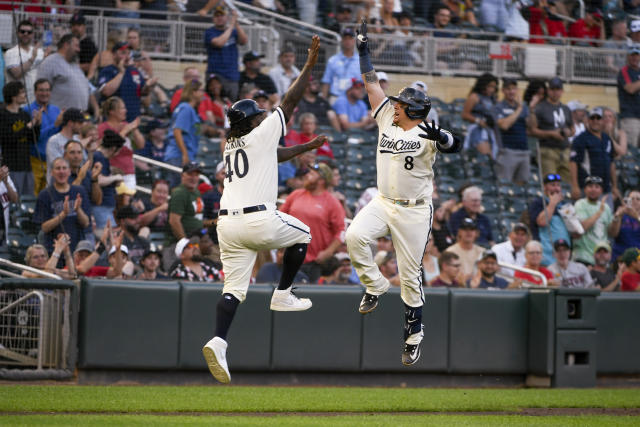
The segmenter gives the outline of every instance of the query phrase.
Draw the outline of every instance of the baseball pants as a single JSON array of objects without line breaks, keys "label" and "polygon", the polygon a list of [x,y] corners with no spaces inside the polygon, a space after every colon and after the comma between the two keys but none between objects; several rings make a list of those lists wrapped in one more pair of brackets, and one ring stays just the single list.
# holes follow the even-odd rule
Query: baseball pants
[{"label": "baseball pants", "polygon": [[368,293],[375,295],[380,295],[386,292],[390,285],[388,281],[381,273],[378,267],[374,262],[370,245],[375,243],[376,239],[390,233],[395,250],[401,286],[401,297],[405,304],[412,307],[420,307],[424,302],[424,296],[422,286],[422,259],[430,234],[433,215],[433,209],[431,203],[417,206],[403,206],[395,204],[391,201],[378,195],[357,214],[346,233],[346,241],[351,261]]},{"label": "baseball pants", "polygon": [[236,297],[240,302],[244,301],[250,282],[252,270],[256,260],[257,252],[261,250],[289,247],[295,244],[308,244],[311,240],[310,228],[297,218],[276,210],[274,205],[270,205],[267,210],[245,214],[239,209],[230,209],[228,215],[220,216],[217,225],[221,261],[223,266],[224,278],[223,293],[229,293]]}]

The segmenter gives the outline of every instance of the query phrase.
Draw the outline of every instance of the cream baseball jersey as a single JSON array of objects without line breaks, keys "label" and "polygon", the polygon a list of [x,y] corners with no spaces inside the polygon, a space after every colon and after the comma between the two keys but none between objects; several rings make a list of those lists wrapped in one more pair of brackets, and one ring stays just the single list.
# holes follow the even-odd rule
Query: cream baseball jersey
[{"label": "cream baseball jersey", "polygon": [[281,109],[277,108],[275,112],[265,119],[254,129],[248,134],[241,137],[228,140],[224,148],[223,158],[226,174],[224,181],[224,191],[220,203],[221,209],[235,209],[267,203],[276,203],[277,197],[278,170],[277,149],[280,138],[286,134],[285,116]]},{"label": "cream baseball jersey", "polygon": [[435,141],[420,137],[419,133],[425,133],[417,126],[407,131],[393,124],[394,114],[394,109],[389,99],[385,99],[372,114],[379,127],[379,137],[376,157],[377,175],[377,184],[380,194],[386,197],[394,199],[430,199],[433,191],[433,165],[437,151]]}]

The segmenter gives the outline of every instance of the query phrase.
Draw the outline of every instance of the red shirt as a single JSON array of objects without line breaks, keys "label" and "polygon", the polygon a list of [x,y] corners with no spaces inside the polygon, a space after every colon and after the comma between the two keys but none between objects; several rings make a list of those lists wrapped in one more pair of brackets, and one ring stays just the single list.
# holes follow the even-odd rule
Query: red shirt
[{"label": "red shirt", "polygon": [[[529,17],[530,30],[530,38],[529,43],[540,44],[547,42],[543,39],[532,36],[541,36],[546,35],[552,37],[567,37],[567,32],[563,21],[559,20],[553,20],[544,17],[542,9],[533,6],[529,8],[530,18]],[[546,26],[546,32],[542,25],[543,21]]]},{"label": "red shirt", "polygon": [[321,194],[316,196],[312,195],[309,191],[303,188],[295,190],[286,198],[285,202],[280,208],[281,211],[295,217],[310,227],[312,239],[308,247],[304,263],[315,261],[319,252],[327,248],[333,240],[337,240],[344,241],[345,220],[345,214],[342,206],[338,200],[330,193],[326,191]]},{"label": "red shirt", "polygon": [[[286,146],[290,146],[303,144],[308,142],[317,136],[316,134],[309,135],[298,132],[294,130],[290,130],[285,137]],[[323,156],[328,157],[334,160],[334,155],[328,141],[318,148],[316,152],[317,156]]]},{"label": "red shirt", "polygon": [[84,275],[84,276],[89,277],[106,277],[109,267],[105,266],[92,266]]},{"label": "red shirt", "polygon": [[569,32],[568,36],[572,38],[577,38],[599,40],[601,35],[601,30],[599,26],[595,25],[590,27],[586,25],[584,19],[579,19],[572,24],[569,28]]},{"label": "red shirt", "polygon": [[632,273],[626,270],[621,277],[621,291],[636,291],[640,283],[640,273]]},{"label": "red shirt", "polygon": [[[207,111],[211,111],[216,121],[216,125],[220,127],[224,126],[224,111],[222,107],[216,103],[212,101],[210,97],[205,93],[198,107],[198,114],[203,121],[207,121]],[[172,113],[180,102],[180,98],[183,90],[183,88],[179,88],[174,94],[171,101],[170,108]]]},{"label": "red shirt", "polygon": [[[514,276],[515,278],[519,278],[536,284],[537,285],[542,285],[542,281],[539,277],[535,276],[519,271],[515,271]],[[550,271],[544,267],[539,267],[538,271],[544,275],[549,280],[553,279],[553,275],[551,271]]]},{"label": "red shirt", "polygon": [[[110,166],[121,170],[123,175],[135,174],[135,167],[133,159],[133,151],[128,146],[123,146],[114,156],[109,159]],[[102,138],[105,130],[109,129],[119,134],[119,130],[114,128],[107,122],[102,122],[98,127],[99,137]],[[122,125],[126,124],[124,121]]]}]

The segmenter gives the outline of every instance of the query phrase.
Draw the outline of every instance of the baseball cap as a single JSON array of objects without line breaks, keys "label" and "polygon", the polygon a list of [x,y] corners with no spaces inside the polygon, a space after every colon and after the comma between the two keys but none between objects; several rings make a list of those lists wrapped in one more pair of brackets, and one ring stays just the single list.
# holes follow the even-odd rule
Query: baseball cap
[{"label": "baseball cap", "polygon": [[224,161],[220,161],[217,165],[215,170],[215,174],[217,174],[222,170],[224,169]]},{"label": "baseball cap", "polygon": [[135,189],[132,189],[127,186],[124,182],[119,182],[121,183],[117,185],[115,189],[117,195],[135,195],[136,191]]},{"label": "baseball cap", "polygon": [[309,165],[309,168],[314,170],[318,172],[320,175],[322,179],[324,179],[326,184],[330,184],[333,179],[333,172],[329,166],[324,163],[316,163],[312,165]]},{"label": "baseball cap", "polygon": [[592,108],[589,112],[589,118],[596,116],[599,116],[601,119],[603,116],[603,112],[602,108],[598,107],[594,107],[596,108]]},{"label": "baseball cap", "polygon": [[589,107],[585,104],[584,104],[577,100],[572,100],[567,103],[567,105],[571,111],[584,110],[585,110]]},{"label": "baseball cap", "polygon": [[480,260],[483,260],[489,257],[493,257],[497,262],[497,256],[495,252],[489,249],[483,252],[480,258]]},{"label": "baseball cap", "polygon": [[260,54],[257,52],[252,50],[244,54],[243,58],[243,62],[246,62],[251,61],[256,59],[260,59],[265,57],[265,55]]},{"label": "baseball cap", "polygon": [[563,89],[563,81],[559,77],[555,77],[550,80],[548,85],[550,89]]},{"label": "baseball cap", "polygon": [[511,230],[514,231],[523,231],[527,233],[529,233],[529,229],[527,225],[521,222],[517,222],[517,223],[512,224]]},{"label": "baseball cap", "polygon": [[175,256],[180,257],[184,250],[187,246],[189,244],[198,244],[199,242],[199,238],[195,236],[194,236],[190,238],[183,238],[178,241],[175,248]]},{"label": "baseball cap", "polygon": [[115,216],[117,220],[128,218],[137,218],[138,216],[138,212],[130,205],[127,205],[123,206],[117,211]]},{"label": "baseball cap", "polygon": [[146,126],[146,132],[148,133],[156,129],[163,128],[167,128],[169,124],[161,121],[157,119],[152,119],[154,120],[149,121]]},{"label": "baseball cap", "polygon": [[597,8],[588,8],[586,11],[587,13],[592,14],[594,18],[598,19],[602,19],[603,17],[603,15],[601,10]]},{"label": "baseball cap", "polygon": [[145,250],[142,257],[141,256],[141,260],[143,260],[148,256],[152,254],[155,254],[162,258],[162,256],[161,252],[155,244],[151,243],[148,249]]},{"label": "baseball cap", "polygon": [[363,87],[364,85],[364,83],[360,80],[356,78],[352,78],[351,81],[351,88]]},{"label": "baseball cap", "polygon": [[594,253],[595,253],[602,249],[606,250],[607,252],[611,252],[611,247],[608,242],[603,242],[605,241],[597,243],[594,249]]},{"label": "baseball cap", "polygon": [[584,184],[586,185],[593,184],[597,184],[603,187],[603,180],[601,177],[597,176],[589,176],[585,178]]},{"label": "baseball cap", "polygon": [[632,44],[634,45],[629,46],[628,50],[628,54],[640,54],[640,45],[636,44]]},{"label": "baseball cap", "polygon": [[219,5],[214,8],[213,15],[225,15],[227,12],[226,8],[224,6],[220,5]]},{"label": "baseball cap", "polygon": [[461,229],[477,229],[477,226],[476,221],[471,218],[467,217],[468,218],[464,218],[459,227]]},{"label": "baseball cap", "polygon": [[504,88],[513,85],[517,85],[517,80],[513,78],[510,78],[506,77],[508,78],[503,78],[502,83],[502,87]]},{"label": "baseball cap", "polygon": [[355,37],[355,31],[352,29],[354,28],[346,27],[341,31],[340,35],[344,37],[344,36]]},{"label": "baseball cap", "polygon": [[640,250],[637,248],[633,247],[625,250],[621,257],[623,262],[628,266],[636,260],[640,258]]},{"label": "baseball cap", "polygon": [[553,246],[554,250],[558,250],[561,247],[565,247],[569,249],[571,249],[571,246],[569,242],[564,239],[559,239],[555,241],[554,240]]},{"label": "baseball cap", "polygon": [[379,71],[381,72],[376,72],[377,79],[380,81],[389,81],[388,75],[383,71]]},{"label": "baseball cap", "polygon": [[394,254],[390,251],[386,251],[382,250],[384,251],[378,251],[375,256],[374,261],[376,265],[381,266],[393,258]]},{"label": "baseball cap", "polygon": [[253,99],[256,100],[259,98],[263,98],[268,99],[269,97],[265,91],[263,90],[259,90],[253,95]]},{"label": "baseball cap", "polygon": [[196,162],[189,162],[183,166],[182,173],[186,173],[195,172],[193,171],[201,172],[201,170],[200,165]]},{"label": "baseball cap", "polygon": [[120,42],[115,43],[111,50],[113,51],[111,52],[116,52],[116,51],[124,49],[129,49],[129,44],[125,41],[118,41]]},{"label": "baseball cap", "polygon": [[419,80],[414,82],[413,82],[410,87],[414,89],[418,90],[426,94],[428,89],[428,85],[424,82]]},{"label": "baseball cap", "polygon": [[350,261],[350,257],[349,257],[348,253],[344,252],[337,252],[339,253],[335,253],[334,256],[339,262],[346,260]]},{"label": "baseball cap", "polygon": [[630,23],[629,27],[631,32],[639,32],[640,30],[640,20],[632,20]]},{"label": "baseball cap", "polygon": [[337,9],[337,13],[342,13],[347,12],[351,13],[352,12],[350,8],[348,6],[344,5],[339,5]]},{"label": "baseball cap", "polygon": [[74,251],[74,255],[77,252],[84,251],[93,252],[94,250],[94,246],[90,241],[86,240],[82,240],[78,242]]},{"label": "baseball cap", "polygon": [[[126,245],[120,245],[120,251],[128,256],[128,249]],[[114,246],[113,245],[109,251],[109,256],[115,253],[116,251],[116,247]]]},{"label": "baseball cap", "polygon": [[557,174],[546,174],[543,178],[543,182],[544,184],[552,182],[561,182],[562,180],[561,176]]},{"label": "baseball cap", "polygon": [[70,20],[70,25],[81,25],[86,23],[86,21],[83,14],[79,12],[75,12],[72,16]]},{"label": "baseball cap", "polygon": [[64,111],[62,118],[62,124],[63,126],[67,124],[69,122],[84,122],[86,121],[85,117],[79,109],[75,108],[70,108]]}]

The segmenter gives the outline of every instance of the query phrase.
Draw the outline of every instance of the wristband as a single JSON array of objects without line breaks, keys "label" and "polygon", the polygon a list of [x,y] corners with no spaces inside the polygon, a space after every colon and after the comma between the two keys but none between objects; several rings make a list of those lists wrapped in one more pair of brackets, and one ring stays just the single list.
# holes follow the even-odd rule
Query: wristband
[{"label": "wristband", "polygon": [[361,74],[365,74],[369,72],[374,70],[374,68],[371,62],[370,56],[368,50],[368,49],[364,51],[366,52],[361,52],[360,54],[359,61]]},{"label": "wristband", "polygon": [[106,248],[103,242],[101,240],[95,250],[99,255],[102,255],[106,249]]},{"label": "wristband", "polygon": [[58,259],[60,258],[60,255],[54,252],[53,252],[51,256]]}]

